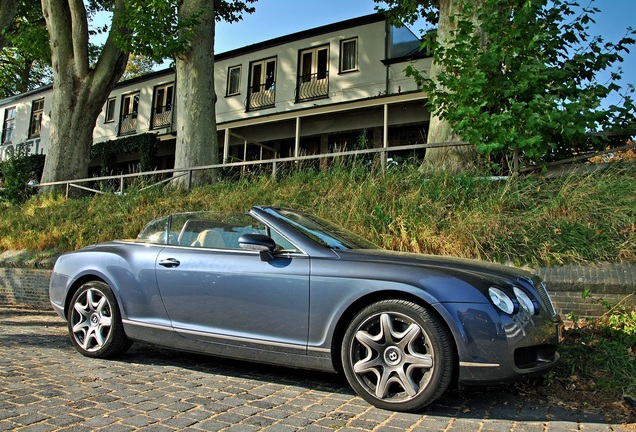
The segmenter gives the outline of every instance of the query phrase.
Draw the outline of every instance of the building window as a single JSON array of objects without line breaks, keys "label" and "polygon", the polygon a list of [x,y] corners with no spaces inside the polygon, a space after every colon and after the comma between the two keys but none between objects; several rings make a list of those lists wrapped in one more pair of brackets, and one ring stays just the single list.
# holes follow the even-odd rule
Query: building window
[{"label": "building window", "polygon": [[358,65],[357,38],[353,38],[355,39],[350,39],[341,41],[340,46],[340,71],[341,73],[354,71],[358,70]]},{"label": "building window", "polygon": [[329,72],[328,68],[329,64],[329,46],[322,46],[300,51],[299,56],[298,78],[296,94],[297,101],[314,99],[328,96]]},{"label": "building window", "polygon": [[115,108],[116,98],[109,98],[106,103],[105,114],[105,123],[113,122],[115,119]]},{"label": "building window", "polygon": [[13,138],[13,133],[15,122],[15,117],[16,111],[15,107],[5,108],[2,141],[3,144],[7,143],[11,143]]},{"label": "building window", "polygon": [[155,88],[153,99],[154,100],[151,127],[154,128],[160,128],[169,126],[171,122],[174,87],[173,83],[169,83]]},{"label": "building window", "polygon": [[32,106],[30,122],[29,131],[29,138],[35,138],[40,136],[42,119],[44,108],[44,99],[40,99],[32,102]]},{"label": "building window", "polygon": [[247,106],[248,110],[270,107],[274,106],[275,96],[276,66],[276,58],[272,58],[251,63],[250,68],[250,75]]},{"label": "building window", "polygon": [[240,94],[241,76],[241,66],[235,66],[228,69],[227,87],[227,91],[226,95],[229,96],[236,95]]},{"label": "building window", "polygon": [[139,92],[131,94],[125,95],[122,98],[121,115],[119,129],[119,135],[135,133],[137,129],[137,123],[139,100]]}]

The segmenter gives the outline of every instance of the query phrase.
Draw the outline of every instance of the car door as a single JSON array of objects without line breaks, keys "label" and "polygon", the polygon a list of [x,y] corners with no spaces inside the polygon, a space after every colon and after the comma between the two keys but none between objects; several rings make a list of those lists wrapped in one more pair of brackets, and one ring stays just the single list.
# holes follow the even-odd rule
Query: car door
[{"label": "car door", "polygon": [[270,262],[261,261],[257,252],[229,249],[215,249],[204,247],[188,247],[168,246],[159,254],[156,265],[156,273],[159,290],[173,327],[185,337],[221,345],[231,345],[245,348],[290,351],[297,353],[306,349],[308,334],[310,260],[308,256],[301,254],[289,254],[285,256],[277,256]]}]

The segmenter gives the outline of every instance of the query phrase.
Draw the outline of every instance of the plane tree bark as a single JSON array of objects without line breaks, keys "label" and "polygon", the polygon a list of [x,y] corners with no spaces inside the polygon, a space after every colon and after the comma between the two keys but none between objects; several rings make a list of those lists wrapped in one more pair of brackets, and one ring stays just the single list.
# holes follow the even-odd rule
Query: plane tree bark
[{"label": "plane tree bark", "polygon": [[[219,162],[215,109],[216,96],[214,85],[214,64],[215,10],[214,3],[207,0],[185,0],[179,4],[177,13],[179,22],[187,22],[196,18],[196,24],[186,31],[190,33],[188,47],[182,52],[175,55],[177,108],[176,115],[176,127],[177,133],[175,153],[175,169],[216,164]],[[191,179],[191,185],[201,185],[207,183],[215,177],[215,171],[195,171]],[[176,188],[187,188],[188,176],[181,176],[172,181]]]},{"label": "plane tree bark", "polygon": [[91,67],[89,60],[89,38],[87,12],[82,0],[42,0],[42,8],[49,33],[54,83],[53,89],[50,131],[51,145],[47,153],[42,182],[50,182],[83,178],[87,176],[90,159],[90,149],[93,143],[92,134],[98,117],[109,94],[125,70],[128,54],[116,45],[113,33],[126,33],[118,24],[118,17],[123,13],[124,5],[123,0],[114,0],[113,24],[106,42],[95,65]]}]

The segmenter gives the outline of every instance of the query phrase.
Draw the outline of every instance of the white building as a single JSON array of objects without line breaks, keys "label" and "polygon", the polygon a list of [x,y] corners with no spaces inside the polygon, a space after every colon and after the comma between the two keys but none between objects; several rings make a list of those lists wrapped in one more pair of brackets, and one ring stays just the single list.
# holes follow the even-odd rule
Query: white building
[{"label": "white building", "polygon": [[[419,53],[419,39],[408,30],[395,28],[381,15],[374,14],[292,34],[216,55],[215,62],[216,118],[221,161],[236,161],[278,158],[310,154],[322,154],[337,150],[352,150],[363,135],[373,147],[425,143],[429,116],[424,106],[426,99],[412,78],[405,77],[404,69],[413,61],[420,70],[430,68],[430,59]],[[95,143],[143,133],[155,133],[160,143],[158,154],[158,168],[171,168],[174,162],[175,116],[176,104],[173,69],[166,69],[120,83],[114,88],[97,121],[93,136]],[[50,105],[53,87],[49,86],[0,101],[0,117],[4,119],[0,149],[1,159],[18,144],[28,144],[32,153],[46,153],[49,147]],[[121,167],[135,163],[138,155],[118,155]],[[99,166],[100,161],[94,160],[92,166]]]}]

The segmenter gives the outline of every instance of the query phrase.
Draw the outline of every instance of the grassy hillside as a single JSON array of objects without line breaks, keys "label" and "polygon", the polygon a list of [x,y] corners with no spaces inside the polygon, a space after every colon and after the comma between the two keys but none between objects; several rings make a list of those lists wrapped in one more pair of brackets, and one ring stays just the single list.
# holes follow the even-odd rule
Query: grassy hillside
[{"label": "grassy hillside", "polygon": [[636,164],[613,165],[603,172],[567,176],[555,179],[521,178],[495,181],[474,175],[424,175],[411,166],[394,167],[386,172],[370,169],[361,164],[339,164],[324,172],[298,170],[274,180],[267,176],[249,176],[237,181],[223,181],[185,193],[154,188],[141,192],[129,191],[126,196],[103,195],[70,200],[59,197],[36,197],[19,207],[0,202],[0,250],[27,249],[35,252],[48,250],[69,251],[91,243],[117,238],[132,238],[151,219],[168,213],[198,210],[246,210],[253,204],[285,206],[311,211],[335,221],[385,247],[396,250],[459,256],[531,266],[554,265],[569,262],[636,261]]}]

